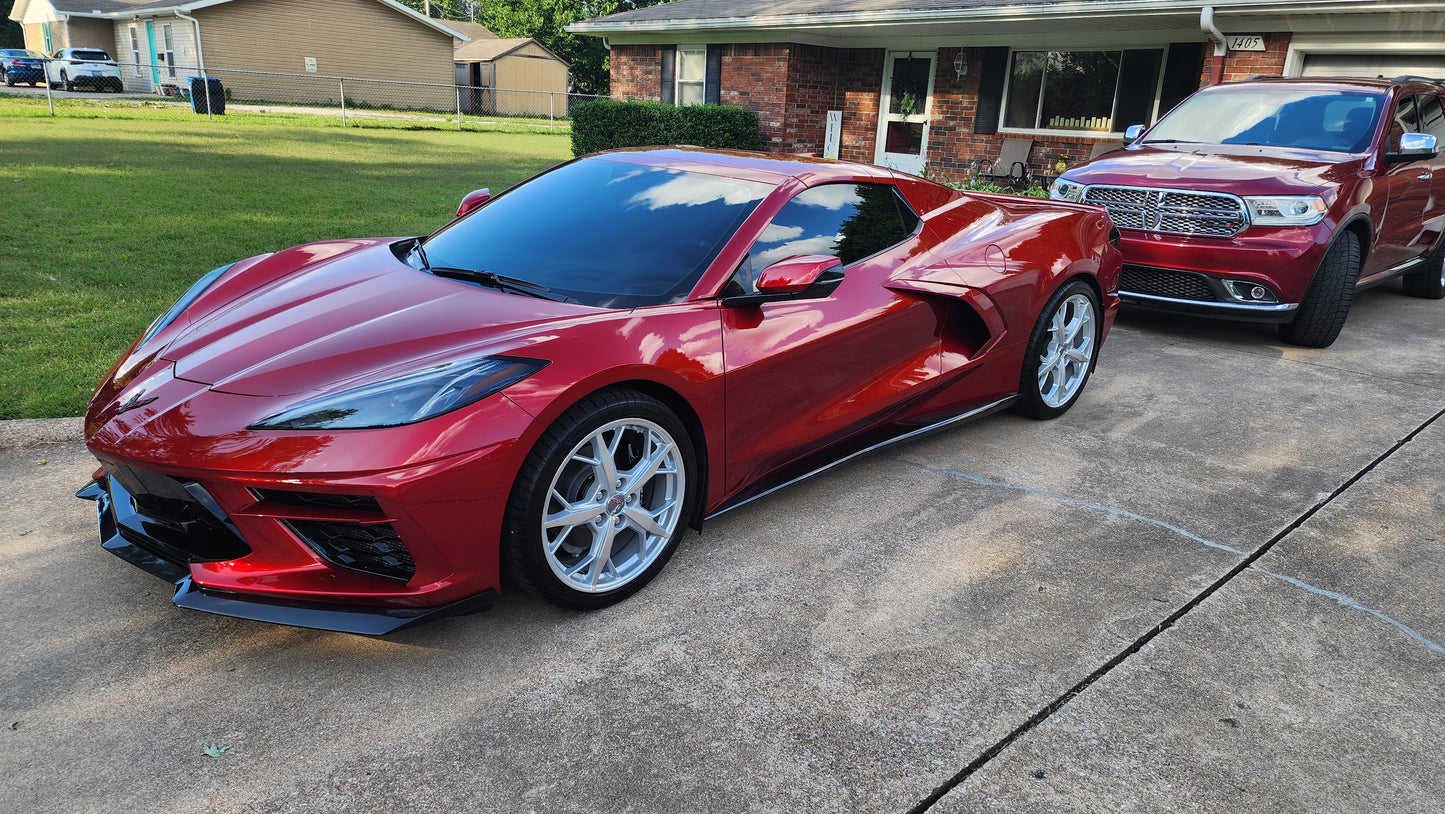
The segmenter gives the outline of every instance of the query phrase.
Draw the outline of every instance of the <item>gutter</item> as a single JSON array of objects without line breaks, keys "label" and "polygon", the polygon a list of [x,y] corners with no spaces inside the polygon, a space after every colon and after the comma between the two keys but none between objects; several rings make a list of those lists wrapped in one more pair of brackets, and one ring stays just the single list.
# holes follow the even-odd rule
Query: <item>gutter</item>
[{"label": "gutter", "polygon": [[1206,6],[1201,9],[1200,24],[1201,31],[1209,37],[1214,43],[1213,54],[1214,58],[1211,62],[1211,75],[1210,84],[1218,84],[1222,82],[1225,62],[1228,50],[1227,41],[1222,33],[1216,26],[1214,22],[1214,7]]},{"label": "gutter", "polygon": [[186,14],[179,10],[172,11],[176,17],[182,19],[187,20],[193,23],[197,48],[197,54],[198,68],[204,76],[205,66],[201,36],[200,24],[199,20]]},{"label": "gutter", "polygon": [[[783,28],[824,28],[865,24],[927,24],[981,20],[997,22],[1023,22],[1047,19],[1094,19],[1100,16],[1126,16],[1147,15],[1192,16],[1192,3],[1185,4],[1172,0],[1099,0],[1085,4],[1063,0],[1045,3],[1016,5],[985,5],[971,8],[883,10],[672,19],[617,20],[601,17],[569,24],[563,28],[566,32],[599,36],[610,34],[670,33],[680,31],[737,31]],[[1387,13],[1445,11],[1445,3],[1434,0],[1411,2],[1407,0],[1215,0],[1211,5],[1240,13],[1271,14]]]}]

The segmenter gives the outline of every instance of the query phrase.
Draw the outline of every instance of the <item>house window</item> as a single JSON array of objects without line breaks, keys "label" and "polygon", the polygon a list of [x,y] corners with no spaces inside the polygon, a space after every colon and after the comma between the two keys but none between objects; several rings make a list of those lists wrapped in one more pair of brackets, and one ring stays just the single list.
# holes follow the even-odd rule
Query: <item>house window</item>
[{"label": "house window", "polygon": [[1154,111],[1164,53],[1163,49],[1132,49],[1107,51],[1015,51],[1011,56],[1005,100],[1004,126],[1012,129],[1106,132],[1121,132],[1130,125],[1151,122]]},{"label": "house window", "polygon": [[165,59],[167,65],[169,77],[173,78],[177,76],[177,70],[175,64],[175,57],[173,37],[171,24],[167,23],[162,25]]},{"label": "house window", "polygon": [[676,87],[675,98],[678,105],[702,104],[705,100],[705,87],[707,50],[706,46],[678,46],[676,56]]},{"label": "house window", "polygon": [[132,57],[132,61],[134,65],[134,75],[138,77],[142,76],[142,70],[138,36],[136,27],[132,25],[128,28]]}]

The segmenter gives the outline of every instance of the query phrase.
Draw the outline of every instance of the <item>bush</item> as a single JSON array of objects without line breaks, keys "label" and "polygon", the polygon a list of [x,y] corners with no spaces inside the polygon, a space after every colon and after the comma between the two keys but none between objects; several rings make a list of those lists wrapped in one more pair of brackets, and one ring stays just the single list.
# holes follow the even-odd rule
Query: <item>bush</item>
[{"label": "bush", "polygon": [[675,107],[653,102],[599,100],[579,104],[572,108],[572,149],[574,156],[615,148],[673,144],[687,144],[710,148],[756,150],[760,144],[757,114],[742,108],[718,105],[698,105]]}]

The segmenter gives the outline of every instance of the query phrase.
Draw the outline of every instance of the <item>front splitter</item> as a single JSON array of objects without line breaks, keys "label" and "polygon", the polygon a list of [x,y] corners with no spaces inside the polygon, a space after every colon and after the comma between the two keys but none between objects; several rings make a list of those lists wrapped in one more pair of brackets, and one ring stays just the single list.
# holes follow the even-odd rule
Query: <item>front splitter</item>
[{"label": "front splitter", "polygon": [[111,491],[120,491],[128,503],[122,486],[113,482],[93,481],[75,495],[97,503],[102,547],[135,566],[174,585],[176,589],[172,600],[178,607],[231,617],[298,627],[371,636],[380,636],[440,618],[473,613],[490,608],[499,596],[494,589],[445,605],[429,608],[396,608],[340,605],[263,597],[211,590],[195,582],[186,563],[176,562],[127,539],[121,529],[132,525],[118,515],[116,498]]}]

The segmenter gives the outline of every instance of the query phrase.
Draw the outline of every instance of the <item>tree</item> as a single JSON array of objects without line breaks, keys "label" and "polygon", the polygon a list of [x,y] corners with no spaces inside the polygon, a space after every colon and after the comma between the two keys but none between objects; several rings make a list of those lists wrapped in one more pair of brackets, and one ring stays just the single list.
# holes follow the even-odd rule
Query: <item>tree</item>
[{"label": "tree", "polygon": [[0,0],[0,48],[24,48],[24,42],[23,30],[20,23],[9,19],[9,15],[13,7],[13,0]]},{"label": "tree", "polygon": [[[475,19],[502,38],[525,37],[534,38],[570,65],[572,82],[579,93],[607,94],[610,86],[608,51],[601,38],[567,32],[564,28],[569,24],[622,11],[657,5],[668,0],[471,0],[475,6]],[[419,11],[429,6],[431,15],[438,19],[470,20],[472,8],[466,0],[402,0]]]}]

